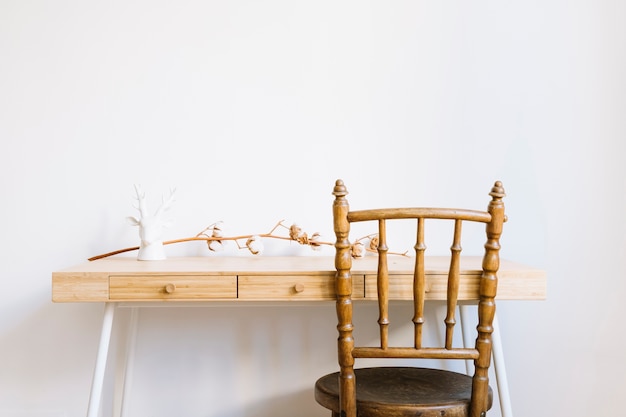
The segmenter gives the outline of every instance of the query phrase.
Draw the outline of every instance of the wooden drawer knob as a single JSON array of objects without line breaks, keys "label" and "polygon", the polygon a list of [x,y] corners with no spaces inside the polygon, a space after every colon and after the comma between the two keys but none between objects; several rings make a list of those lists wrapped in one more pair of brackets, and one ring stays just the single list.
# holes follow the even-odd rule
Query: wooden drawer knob
[{"label": "wooden drawer knob", "polygon": [[168,294],[172,294],[175,292],[176,288],[175,284],[171,283],[167,284],[166,284],[164,288],[164,292]]},{"label": "wooden drawer knob", "polygon": [[305,288],[304,289],[304,284],[300,283],[296,283],[293,288],[296,293],[301,293],[303,292]]}]

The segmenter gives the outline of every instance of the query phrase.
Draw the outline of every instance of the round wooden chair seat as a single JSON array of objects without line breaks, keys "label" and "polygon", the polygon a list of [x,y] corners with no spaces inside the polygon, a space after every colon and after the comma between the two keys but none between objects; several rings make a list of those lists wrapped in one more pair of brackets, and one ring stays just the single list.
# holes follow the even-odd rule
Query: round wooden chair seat
[{"label": "round wooden chair seat", "polygon": [[[436,369],[403,367],[355,368],[356,381],[357,411],[358,417],[442,417],[464,417],[469,415],[469,406],[472,388],[472,377],[463,374]],[[339,413],[339,372],[320,377],[315,386],[315,397],[317,402],[335,413]],[[492,391],[490,387],[489,392],[489,409],[492,404]]]}]

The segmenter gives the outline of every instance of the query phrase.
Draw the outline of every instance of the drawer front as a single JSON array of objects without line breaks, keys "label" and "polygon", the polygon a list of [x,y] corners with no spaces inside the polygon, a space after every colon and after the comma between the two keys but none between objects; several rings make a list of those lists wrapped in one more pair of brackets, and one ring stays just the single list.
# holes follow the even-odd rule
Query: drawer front
[{"label": "drawer front", "polygon": [[[334,276],[323,275],[317,276],[288,275],[282,276],[269,276],[239,275],[239,298],[246,300],[300,300],[305,301],[328,300],[335,300]],[[353,298],[363,298],[364,294],[364,275],[353,275]]]},{"label": "drawer front", "polygon": [[[395,275],[393,274],[389,276],[389,298],[392,300],[413,300],[413,275]],[[435,300],[445,300],[447,296],[447,275],[437,274],[433,274],[425,276],[426,286],[426,299]],[[460,279],[461,283],[458,295],[458,300],[472,300],[478,298],[480,275],[461,275]],[[376,275],[365,275],[365,299],[377,299],[377,279]]]},{"label": "drawer front", "polygon": [[109,300],[202,300],[225,299],[237,299],[237,276],[205,276],[179,275],[157,276],[109,276]]}]

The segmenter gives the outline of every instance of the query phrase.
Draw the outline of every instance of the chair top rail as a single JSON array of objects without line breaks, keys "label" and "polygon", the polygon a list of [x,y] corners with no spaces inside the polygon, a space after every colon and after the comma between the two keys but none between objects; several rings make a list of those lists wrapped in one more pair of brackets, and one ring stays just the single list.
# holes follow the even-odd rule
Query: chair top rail
[{"label": "chair top rail", "polygon": [[489,212],[474,210],[446,208],[433,208],[409,207],[407,208],[397,208],[375,209],[350,211],[347,216],[349,222],[356,222],[378,220],[383,218],[388,219],[407,219],[418,218],[437,219],[473,221],[488,223],[492,220]]}]

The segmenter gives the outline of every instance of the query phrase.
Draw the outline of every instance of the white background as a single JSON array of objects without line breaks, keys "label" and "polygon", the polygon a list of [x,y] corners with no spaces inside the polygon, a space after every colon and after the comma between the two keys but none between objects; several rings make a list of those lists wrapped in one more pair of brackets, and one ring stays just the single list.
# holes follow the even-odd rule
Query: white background
[{"label": "white background", "polygon": [[[101,304],[51,304],[50,272],[85,261],[90,256],[137,244],[137,232],[124,221],[132,214],[133,183],[143,184],[154,207],[172,186],[177,188],[174,225],[166,231],[166,239],[191,236],[212,222],[223,220],[229,233],[263,233],[283,218],[333,240],[330,208],[334,179],[345,179],[353,207],[384,205],[452,205],[485,209],[493,180],[505,183],[508,220],[502,242],[502,256],[544,268],[548,274],[547,302],[502,302],[498,305],[514,412],[517,417],[612,415],[619,410],[626,387],[623,328],[626,263],[624,137],[626,133],[626,30],[626,3],[617,0],[467,1],[155,1],[1,0],[0,5],[0,280],[4,295],[0,304],[0,417],[73,417],[85,414],[103,308]],[[132,416],[324,416],[328,413],[313,401],[312,384],[320,374],[335,369],[334,308],[327,305],[286,310],[280,307],[148,309],[141,312],[130,408]],[[168,255],[210,255],[200,243],[168,247]],[[288,244],[275,252],[309,253]]]}]

